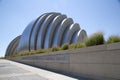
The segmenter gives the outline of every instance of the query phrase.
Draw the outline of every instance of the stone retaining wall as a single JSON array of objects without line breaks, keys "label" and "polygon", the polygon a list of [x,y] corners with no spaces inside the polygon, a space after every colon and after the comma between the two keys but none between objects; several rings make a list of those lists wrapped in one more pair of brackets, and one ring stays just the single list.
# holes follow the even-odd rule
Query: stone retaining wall
[{"label": "stone retaining wall", "polygon": [[114,44],[109,44],[94,46],[85,48],[81,48],[72,50],[67,50],[54,52],[41,54],[30,55],[28,56],[18,57],[12,58],[12,60],[35,66],[42,67],[48,69],[54,70],[56,71],[65,72],[73,74],[78,75],[85,77],[90,77],[95,79],[104,80],[115,80],[120,79],[120,43],[112,43]]}]

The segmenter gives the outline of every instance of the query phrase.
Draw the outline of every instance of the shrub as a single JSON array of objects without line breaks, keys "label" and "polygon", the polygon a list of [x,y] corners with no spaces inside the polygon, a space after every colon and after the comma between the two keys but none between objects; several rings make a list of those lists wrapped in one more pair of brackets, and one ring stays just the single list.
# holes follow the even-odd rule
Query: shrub
[{"label": "shrub", "polygon": [[97,45],[104,44],[104,38],[102,33],[96,33],[91,36],[92,37],[87,38],[85,42],[86,46],[90,46]]},{"label": "shrub", "polygon": [[62,50],[66,50],[69,49],[69,45],[70,44],[67,43],[63,44],[61,48]]},{"label": "shrub", "polygon": [[77,44],[73,44],[69,45],[69,49],[81,48],[86,47],[85,43],[75,43]]},{"label": "shrub", "polygon": [[37,54],[40,53],[44,53],[49,51],[46,49],[39,49],[41,50],[37,50],[36,52]]},{"label": "shrub", "polygon": [[107,41],[107,43],[111,43],[120,42],[120,37],[118,36],[110,36]]},{"label": "shrub", "polygon": [[86,47],[85,43],[77,43],[76,46],[76,48],[81,48]]},{"label": "shrub", "polygon": [[21,52],[23,53],[19,53],[13,56],[22,56],[29,55],[29,52]]},{"label": "shrub", "polygon": [[32,51],[27,54],[29,55],[36,54],[36,51]]},{"label": "shrub", "polygon": [[77,48],[76,44],[70,44],[69,47],[69,49],[73,49]]},{"label": "shrub", "polygon": [[52,52],[57,51],[61,50],[60,49],[59,47],[55,46],[54,45],[51,49]]}]

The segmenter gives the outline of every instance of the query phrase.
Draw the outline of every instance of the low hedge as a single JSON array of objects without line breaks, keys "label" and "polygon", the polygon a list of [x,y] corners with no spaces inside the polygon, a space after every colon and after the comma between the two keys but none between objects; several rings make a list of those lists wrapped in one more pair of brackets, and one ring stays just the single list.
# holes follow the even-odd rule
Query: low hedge
[{"label": "low hedge", "polygon": [[[57,47],[55,46],[51,48],[47,49],[42,49],[29,52],[24,52],[17,54],[15,54],[11,56],[7,56],[6,58],[20,56],[30,55],[34,54],[38,54],[42,53],[51,52],[62,50],[73,49],[77,48],[81,48],[89,46],[100,45],[105,43],[104,37],[102,33],[96,33],[86,39],[84,43],[69,44],[67,43],[63,44],[61,47]],[[120,42],[120,37],[118,36],[110,36],[107,41],[107,43],[111,43]]]},{"label": "low hedge", "polygon": [[66,43],[62,45],[61,50],[65,50],[69,49],[69,45],[70,44]]},{"label": "low hedge", "polygon": [[60,49],[60,47],[55,46],[54,45],[51,49],[52,52],[57,51],[61,50]]},{"label": "low hedge", "polygon": [[87,38],[85,42],[86,46],[91,46],[104,44],[105,40],[104,42],[104,37],[102,33],[96,33],[94,34],[88,38]]},{"label": "low hedge", "polygon": [[118,36],[110,36],[107,41],[107,43],[113,43],[120,42],[120,37]]}]

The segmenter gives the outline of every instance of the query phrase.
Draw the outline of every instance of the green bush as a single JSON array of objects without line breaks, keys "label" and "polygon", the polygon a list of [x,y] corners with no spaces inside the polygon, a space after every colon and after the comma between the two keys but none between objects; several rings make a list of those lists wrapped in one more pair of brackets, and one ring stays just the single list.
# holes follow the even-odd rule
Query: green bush
[{"label": "green bush", "polygon": [[86,47],[85,43],[75,43],[77,44],[73,44],[69,45],[69,49],[81,48]]},{"label": "green bush", "polygon": [[66,50],[69,49],[69,45],[70,44],[67,43],[63,44],[61,48],[62,50]]},{"label": "green bush", "polygon": [[85,43],[77,43],[76,46],[76,48],[81,48],[86,47]]},{"label": "green bush", "polygon": [[15,55],[13,55],[13,57],[20,56],[21,56],[29,55],[29,52],[21,52],[23,53],[19,53]]},{"label": "green bush", "polygon": [[120,37],[118,36],[110,36],[107,41],[107,43],[113,43],[120,42]]},{"label": "green bush", "polygon": [[94,34],[88,38],[87,38],[85,42],[86,46],[92,46],[97,45],[104,44],[104,37],[102,33],[96,33]]},{"label": "green bush", "polygon": [[77,48],[76,44],[70,44],[69,47],[69,49],[73,49]]},{"label": "green bush", "polygon": [[51,49],[52,52],[57,51],[61,50],[60,49],[59,47],[55,46],[54,45]]},{"label": "green bush", "polygon": [[48,52],[49,49],[39,49],[41,50],[37,50],[36,53],[37,54],[41,53],[45,53]]},{"label": "green bush", "polygon": [[36,54],[36,51],[31,51],[27,53],[29,54],[28,55]]}]

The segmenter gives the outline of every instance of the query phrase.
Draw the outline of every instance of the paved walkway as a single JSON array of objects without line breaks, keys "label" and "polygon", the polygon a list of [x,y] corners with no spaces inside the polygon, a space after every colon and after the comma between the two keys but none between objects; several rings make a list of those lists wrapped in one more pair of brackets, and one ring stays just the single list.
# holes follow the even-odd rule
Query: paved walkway
[{"label": "paved walkway", "polygon": [[0,80],[79,80],[71,77],[70,77],[60,74],[59,74],[45,70],[38,68],[33,67],[23,64],[7,60],[3,59],[0,59]]}]

